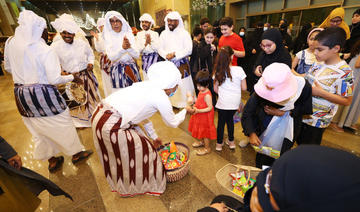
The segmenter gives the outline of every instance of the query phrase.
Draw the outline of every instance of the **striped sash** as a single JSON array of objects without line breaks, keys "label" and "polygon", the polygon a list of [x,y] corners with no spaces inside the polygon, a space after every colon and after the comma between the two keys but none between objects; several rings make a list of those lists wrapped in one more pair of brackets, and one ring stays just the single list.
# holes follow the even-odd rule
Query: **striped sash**
[{"label": "striped sash", "polygon": [[60,94],[58,90],[55,86],[47,84],[33,84],[31,85],[15,84],[14,91],[15,99],[18,110],[22,116],[27,117],[43,117],[56,115],[61,113],[66,110],[67,107],[65,101]]},{"label": "striped sash", "polygon": [[190,76],[190,68],[189,61],[187,57],[185,57],[183,58],[179,60],[177,60],[172,62],[176,65],[180,72],[182,76],[182,78],[186,78],[186,77]]},{"label": "striped sash", "polygon": [[109,60],[106,54],[102,53],[101,52],[100,61],[100,65],[101,71],[102,69],[105,73],[109,74],[110,72],[111,60]]},{"label": "striped sash", "polygon": [[159,56],[157,52],[152,52],[154,53],[144,54],[142,56],[142,70],[146,72],[147,74],[148,69],[150,66],[158,61],[158,58]]},{"label": "striped sash", "polygon": [[110,69],[111,78],[112,82],[112,87],[115,88],[124,88],[130,86],[134,83],[136,82],[140,82],[141,80],[140,74],[137,66],[136,63],[132,63],[126,64],[118,62],[113,65]]}]

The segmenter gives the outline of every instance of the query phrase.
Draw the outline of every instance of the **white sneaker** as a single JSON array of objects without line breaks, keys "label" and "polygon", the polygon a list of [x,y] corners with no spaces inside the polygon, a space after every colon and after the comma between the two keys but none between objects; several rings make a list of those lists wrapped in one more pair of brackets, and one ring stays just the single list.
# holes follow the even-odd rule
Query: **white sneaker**
[{"label": "white sneaker", "polygon": [[240,141],[239,144],[240,147],[244,148],[249,144],[249,140],[248,139],[244,139]]},{"label": "white sneaker", "polygon": [[233,141],[226,140],[225,142],[229,147],[229,148],[233,150],[234,149],[236,148],[235,142]]},{"label": "white sneaker", "polygon": [[222,151],[223,143],[221,144],[216,143],[216,151]]}]

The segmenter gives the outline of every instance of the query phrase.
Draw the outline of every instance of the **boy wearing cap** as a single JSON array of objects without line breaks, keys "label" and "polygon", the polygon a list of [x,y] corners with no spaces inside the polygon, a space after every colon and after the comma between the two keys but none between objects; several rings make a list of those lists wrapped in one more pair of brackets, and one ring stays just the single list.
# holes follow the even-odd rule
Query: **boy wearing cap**
[{"label": "boy wearing cap", "polygon": [[[258,82],[254,87],[255,92],[251,96],[245,106],[241,121],[244,134],[249,137],[250,142],[258,152],[256,155],[256,167],[260,168],[264,165],[271,166],[275,159],[292,147],[293,143],[298,135],[301,124],[302,116],[306,114],[312,114],[311,93],[311,86],[304,78],[293,75],[289,67],[283,63],[273,63],[266,67],[261,77]],[[275,128],[280,129],[277,125],[279,117],[287,120],[286,124],[282,127],[283,131],[279,141],[274,141],[279,149],[272,148],[277,151],[278,156],[270,155],[265,155],[263,145],[268,146],[262,142],[274,134]]]},{"label": "boy wearing cap", "polygon": [[304,117],[299,137],[297,141],[299,145],[302,144],[321,144],[322,136],[325,128],[329,126],[340,105],[350,105],[352,100],[353,82],[353,74],[349,65],[339,57],[339,53],[345,42],[346,35],[344,30],[338,27],[330,27],[319,33],[315,38],[315,44],[316,48],[314,53],[318,62],[313,65],[305,77],[310,83],[312,86],[312,96],[313,114],[309,116]]}]

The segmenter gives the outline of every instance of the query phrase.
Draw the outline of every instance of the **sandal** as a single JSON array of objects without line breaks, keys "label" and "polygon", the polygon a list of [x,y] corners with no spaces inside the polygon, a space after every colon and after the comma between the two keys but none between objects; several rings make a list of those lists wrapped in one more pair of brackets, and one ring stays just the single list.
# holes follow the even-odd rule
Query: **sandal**
[{"label": "sandal", "polygon": [[191,145],[195,148],[204,146],[204,142],[200,141],[197,141],[195,142]]},{"label": "sandal", "polygon": [[210,153],[212,151],[209,149],[204,148],[197,150],[196,153],[198,156],[202,156]]},{"label": "sandal", "polygon": [[50,166],[51,164],[49,163],[48,169],[50,173],[53,173],[59,169],[62,165],[64,161],[64,157],[62,156],[58,157],[54,157],[56,161],[54,166]]},{"label": "sandal", "polygon": [[[83,160],[88,158],[93,152],[94,151],[88,150],[84,151],[82,151],[78,153],[73,156],[72,163],[75,164]],[[74,159],[75,156],[78,159]]]}]

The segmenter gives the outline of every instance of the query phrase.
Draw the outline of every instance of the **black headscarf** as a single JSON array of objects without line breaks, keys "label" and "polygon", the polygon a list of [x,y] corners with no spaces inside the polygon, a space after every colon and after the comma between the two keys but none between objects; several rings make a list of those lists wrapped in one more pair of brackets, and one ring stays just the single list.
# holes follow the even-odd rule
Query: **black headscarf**
[{"label": "black headscarf", "polygon": [[[280,209],[281,212],[305,212],[314,211],[339,212],[337,211],[347,212],[360,211],[360,158],[350,153],[344,151],[322,146],[306,145],[284,153],[272,166],[272,177],[270,183],[270,189],[273,196]],[[266,176],[269,169],[259,174],[257,178],[257,184],[259,201],[265,212],[272,211],[269,201],[269,195],[265,193],[264,185],[266,180]]]},{"label": "black headscarf", "polygon": [[263,70],[269,65],[275,62],[284,63],[290,67],[291,69],[291,57],[289,53],[285,48],[283,43],[282,36],[279,30],[277,29],[267,29],[262,35],[261,41],[262,40],[267,39],[273,41],[276,45],[276,50],[271,54],[266,54],[263,50],[259,55],[255,64],[255,68],[259,65],[261,65]]}]

